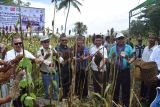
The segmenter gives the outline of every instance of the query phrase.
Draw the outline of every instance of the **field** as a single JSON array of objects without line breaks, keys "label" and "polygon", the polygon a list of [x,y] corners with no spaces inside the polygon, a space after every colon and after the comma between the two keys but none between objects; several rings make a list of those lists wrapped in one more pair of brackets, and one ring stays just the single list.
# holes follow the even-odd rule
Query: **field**
[{"label": "field", "polygon": [[[115,84],[116,74],[115,76],[114,66],[112,65],[111,64],[110,71],[111,72],[109,81],[100,85],[103,87],[103,91],[101,94],[95,93],[93,91],[92,78],[93,78],[91,70],[89,69],[89,79],[88,77],[89,83],[89,95],[88,97],[84,99],[80,99],[74,94],[73,89],[74,84],[71,85],[69,98],[67,99],[63,99],[61,102],[60,98],[58,101],[47,100],[43,99],[44,93],[44,89],[42,84],[41,73],[39,72],[39,68],[37,64],[33,64],[32,67],[32,71],[31,73],[33,81],[32,79],[32,81],[34,85],[29,88],[29,93],[35,93],[33,94],[37,97],[33,100],[36,101],[39,106],[48,107],[111,107],[114,102],[115,106],[120,107],[122,107],[121,104],[115,104],[116,103],[112,100],[113,96],[113,92]],[[134,72],[131,72],[132,77],[131,82],[132,86],[131,84],[130,104],[130,107],[142,107],[139,98],[140,100],[139,93],[140,81],[134,79],[132,73]],[[25,49],[29,51],[34,55],[36,56],[37,50],[39,49],[40,45],[40,43],[39,38],[35,37],[24,37],[23,40],[24,45]],[[9,50],[12,48],[11,44],[11,40],[12,34],[10,37],[9,35],[7,36],[1,37],[0,42],[1,43],[3,43],[7,45],[7,49]],[[59,42],[59,41],[58,37],[51,37],[50,43],[54,48]],[[69,37],[68,46],[72,47],[75,43],[75,37]],[[91,37],[87,37],[85,41],[86,46],[89,47],[93,43],[91,42],[92,38]],[[136,38],[133,38],[133,43],[136,44]],[[61,96],[61,88],[58,94],[59,94],[59,99]],[[144,41],[145,45],[146,43],[146,38]],[[133,66],[131,70],[133,71]],[[27,62],[23,61],[26,63],[29,63]],[[90,68],[89,66],[87,67]],[[28,106],[31,107],[33,106]]]}]

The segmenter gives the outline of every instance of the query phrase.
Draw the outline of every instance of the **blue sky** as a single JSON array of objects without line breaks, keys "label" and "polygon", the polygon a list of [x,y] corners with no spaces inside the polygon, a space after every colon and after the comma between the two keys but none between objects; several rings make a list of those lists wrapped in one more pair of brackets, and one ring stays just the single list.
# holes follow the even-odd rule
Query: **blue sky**
[{"label": "blue sky", "polygon": [[[70,14],[69,12],[69,17],[67,27],[67,32],[68,34],[68,30],[73,29],[74,25],[77,21],[80,21],[87,25],[88,29],[88,34],[99,33],[107,34],[107,29],[111,29],[112,27],[117,31],[119,31],[124,30],[128,28],[128,12],[135,7],[141,3],[145,1],[146,0],[79,0],[83,5],[84,6],[80,6],[81,12],[80,14],[75,8],[71,7]],[[52,29],[51,24],[53,16],[54,7],[52,3],[51,5],[51,0],[22,0],[31,2],[31,7],[45,8],[45,18],[46,24],[45,22],[45,27],[48,27]],[[62,11],[57,12],[55,26],[60,29],[61,25],[64,25],[65,21],[66,13],[68,13],[64,10],[60,10]]]}]

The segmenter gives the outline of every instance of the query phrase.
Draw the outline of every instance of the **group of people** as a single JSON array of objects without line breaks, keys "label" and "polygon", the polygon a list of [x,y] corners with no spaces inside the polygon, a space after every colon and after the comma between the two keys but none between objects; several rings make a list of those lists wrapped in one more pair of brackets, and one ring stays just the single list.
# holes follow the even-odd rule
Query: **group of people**
[{"label": "group of people", "polygon": [[[134,57],[139,58],[146,62],[151,61],[157,62],[158,70],[158,74],[160,71],[160,55],[157,53],[160,53],[160,34],[158,37],[158,43],[156,46],[155,41],[156,41],[155,36],[151,35],[148,36],[148,45],[145,47],[142,43],[142,38],[138,38],[138,43],[134,46],[131,42],[129,37],[129,41],[125,42],[125,36],[121,33],[117,33],[115,37],[115,41],[110,43],[110,36],[106,36],[105,39],[100,35],[93,35],[93,44],[89,48],[85,44],[85,36],[80,35],[76,36],[75,43],[73,47],[69,47],[67,43],[68,43],[68,39],[65,34],[61,34],[59,40],[59,44],[55,47],[51,46],[50,42],[50,38],[47,36],[42,36],[40,40],[40,46],[41,46],[38,50],[36,55],[32,55],[29,51],[23,49],[22,39],[18,35],[13,36],[12,43],[13,49],[7,52],[1,60],[1,64],[0,68],[2,68],[4,63],[7,63],[12,60],[18,55],[22,54],[26,57],[32,59],[32,61],[38,64],[40,71],[45,92],[44,92],[46,100],[47,99],[51,98],[55,100],[59,100],[69,97],[71,92],[71,88],[74,88],[74,92],[80,99],[88,97],[88,72],[90,67],[92,72],[93,84],[94,91],[98,93],[102,94],[103,89],[102,84],[108,81],[109,75],[111,71],[108,69],[110,65],[114,65],[115,67],[116,76],[114,93],[113,100],[116,104],[120,103],[120,90],[122,91],[122,95],[121,100],[122,98],[123,107],[129,107],[130,95],[130,81],[131,77],[130,72],[131,71],[130,64],[131,66],[130,58]],[[6,84],[2,84],[1,87],[3,99],[0,99],[0,104],[8,102],[12,99],[8,94],[8,89]],[[141,95],[142,99],[151,98],[150,101],[152,101],[156,94],[152,94],[152,97],[149,97],[147,89],[152,89],[147,87],[142,80],[141,91]],[[14,99],[13,103],[14,107],[22,107],[23,103],[20,101],[20,97],[16,98],[18,99]],[[53,82],[51,81],[56,81],[56,86],[54,83],[53,88],[52,95],[50,95],[49,88]],[[62,96],[63,97],[59,98],[58,93],[60,93],[59,87],[62,89]],[[75,76],[75,87],[73,87],[73,80]],[[155,85],[150,92],[155,92]],[[157,75],[157,79],[160,79],[160,75]],[[11,85],[13,81],[10,79]]]}]

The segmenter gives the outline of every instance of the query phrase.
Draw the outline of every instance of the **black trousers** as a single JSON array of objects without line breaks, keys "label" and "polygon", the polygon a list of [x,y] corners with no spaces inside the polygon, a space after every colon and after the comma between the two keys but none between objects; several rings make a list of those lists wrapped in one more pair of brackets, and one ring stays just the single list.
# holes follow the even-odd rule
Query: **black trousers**
[{"label": "black trousers", "polygon": [[129,107],[130,93],[130,69],[126,69],[124,70],[120,70],[118,71],[117,69],[117,77],[115,89],[114,93],[114,97],[113,98],[116,103],[119,103],[119,101],[120,95],[119,97],[120,93],[120,86],[122,89],[122,101],[123,105],[126,105],[124,106]]},{"label": "black trousers", "polygon": [[76,81],[75,87],[75,91],[76,95],[80,96],[79,97],[83,96],[81,97],[87,97],[88,95],[88,72],[84,70],[80,70],[82,71],[78,71],[76,72],[76,76],[75,83]]},{"label": "black trousers", "polygon": [[103,80],[104,76],[104,72],[101,72],[92,70],[93,72],[93,82],[94,90],[96,93],[100,93],[101,94],[102,93],[102,89],[103,89],[102,85],[104,78]]},{"label": "black trousers", "polygon": [[17,99],[13,100],[13,106],[16,107],[24,107],[23,101],[22,103],[21,100],[21,96],[26,93],[27,93],[27,88],[19,88],[21,89],[20,94],[20,95]]}]

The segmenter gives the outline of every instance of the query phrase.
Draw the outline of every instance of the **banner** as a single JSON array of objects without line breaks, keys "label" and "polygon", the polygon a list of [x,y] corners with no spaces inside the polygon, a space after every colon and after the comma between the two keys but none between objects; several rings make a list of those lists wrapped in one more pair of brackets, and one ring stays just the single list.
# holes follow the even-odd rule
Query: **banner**
[{"label": "banner", "polygon": [[[45,21],[44,23],[45,17],[45,9],[43,8],[37,8],[25,7],[21,7],[21,15],[22,27],[22,31],[24,32],[28,32],[27,26],[29,25],[31,29],[29,29],[33,32],[40,32],[44,29],[45,25]],[[14,32],[16,31],[15,27],[18,22],[19,18],[19,7],[13,6],[0,5],[0,31],[5,30],[5,32]],[[18,26],[18,32],[19,30],[20,23]]]}]

